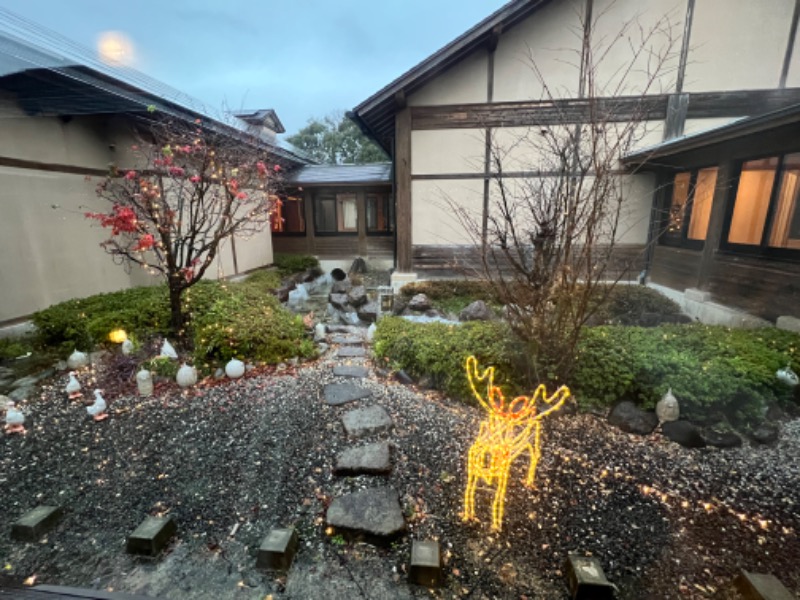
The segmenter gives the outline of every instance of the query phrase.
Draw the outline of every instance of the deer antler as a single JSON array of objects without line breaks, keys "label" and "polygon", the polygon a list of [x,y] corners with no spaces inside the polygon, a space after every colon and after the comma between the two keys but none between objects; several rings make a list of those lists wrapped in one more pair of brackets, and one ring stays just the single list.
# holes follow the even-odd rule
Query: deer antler
[{"label": "deer antler", "polygon": [[[466,362],[466,371],[468,380],[473,394],[486,411],[493,412],[503,411],[505,404],[505,400],[502,391],[499,387],[494,385],[494,378],[495,370],[494,366],[486,368],[482,373],[479,372],[478,361],[474,356],[469,356]],[[487,395],[485,399],[478,390],[480,385],[486,380],[486,387]]]}]

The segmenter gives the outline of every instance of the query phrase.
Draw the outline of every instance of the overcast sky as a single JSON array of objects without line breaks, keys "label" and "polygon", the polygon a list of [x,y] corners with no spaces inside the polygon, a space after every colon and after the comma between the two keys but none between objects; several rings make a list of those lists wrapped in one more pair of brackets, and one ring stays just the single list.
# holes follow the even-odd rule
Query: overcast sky
[{"label": "overcast sky", "polygon": [[323,116],[337,109],[350,109],[505,4],[506,0],[141,0],[0,0],[0,6],[66,37],[89,49],[96,49],[98,36],[107,31],[121,31],[131,40],[135,68],[216,108],[241,109],[274,108],[290,134],[296,132],[310,117]]}]

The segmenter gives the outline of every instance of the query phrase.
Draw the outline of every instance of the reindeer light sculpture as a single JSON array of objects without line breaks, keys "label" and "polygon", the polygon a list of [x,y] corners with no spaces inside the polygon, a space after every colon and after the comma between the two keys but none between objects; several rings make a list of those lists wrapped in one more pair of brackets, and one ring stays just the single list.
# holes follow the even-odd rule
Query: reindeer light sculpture
[{"label": "reindeer light sculpture", "polygon": [[[470,356],[466,362],[466,373],[473,393],[481,405],[488,413],[488,418],[481,422],[478,436],[468,453],[468,478],[464,502],[464,521],[475,519],[475,492],[479,481],[495,488],[494,499],[492,505],[492,529],[499,531],[502,527],[506,491],[511,465],[516,458],[527,451],[530,459],[525,485],[529,488],[533,486],[540,453],[541,422],[544,417],[560,409],[571,394],[565,385],[548,398],[544,384],[539,386],[531,397],[520,396],[507,403],[501,389],[494,384],[495,367],[488,367],[481,374],[476,357]],[[548,407],[540,412],[537,405],[541,400]],[[485,384],[485,397],[483,390]]]}]

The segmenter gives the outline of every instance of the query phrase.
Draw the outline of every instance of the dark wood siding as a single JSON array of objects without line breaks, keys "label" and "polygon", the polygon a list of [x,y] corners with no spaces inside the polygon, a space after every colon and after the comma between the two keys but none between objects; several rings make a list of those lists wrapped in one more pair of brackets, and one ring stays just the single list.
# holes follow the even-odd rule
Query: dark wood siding
[{"label": "dark wood siding", "polygon": [[650,280],[654,283],[682,291],[688,288],[694,288],[698,286],[698,280],[702,251],[660,245],[655,247],[652,266],[650,273]]}]

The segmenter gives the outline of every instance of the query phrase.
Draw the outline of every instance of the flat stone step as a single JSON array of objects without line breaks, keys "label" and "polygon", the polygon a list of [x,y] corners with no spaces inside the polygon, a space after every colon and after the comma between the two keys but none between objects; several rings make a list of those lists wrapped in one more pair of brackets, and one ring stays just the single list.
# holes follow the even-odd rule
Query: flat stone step
[{"label": "flat stone step", "polygon": [[360,358],[366,356],[366,350],[362,347],[356,347],[346,346],[340,348],[337,352],[337,357],[342,358]]},{"label": "flat stone step", "polygon": [[329,333],[348,334],[357,334],[364,330],[362,328],[357,326],[351,325],[331,324],[326,326]]},{"label": "flat stone step", "polygon": [[406,530],[406,524],[401,509],[397,492],[391,487],[371,488],[348,494],[334,499],[327,511],[327,522],[329,526],[346,532],[365,535],[369,538],[393,538]]},{"label": "flat stone step", "polygon": [[127,552],[131,554],[137,554],[151,556],[157,556],[175,534],[177,530],[177,526],[174,520],[170,515],[166,517],[147,517],[127,539]]},{"label": "flat stone step", "polygon": [[40,505],[27,513],[12,525],[11,536],[15,540],[31,542],[37,541],[43,534],[56,525],[63,515],[62,507],[54,506]]},{"label": "flat stone step", "polygon": [[339,335],[335,335],[330,338],[330,342],[334,344],[345,345],[362,345],[365,341],[364,337],[350,335],[346,336]]},{"label": "flat stone step", "polygon": [[378,442],[357,447],[346,449],[337,456],[334,471],[335,475],[385,475],[391,471],[391,452],[388,442]]},{"label": "flat stone step", "polygon": [[328,384],[324,387],[323,396],[326,403],[331,406],[340,406],[358,400],[370,397],[372,392],[353,383],[335,383],[333,384]]},{"label": "flat stone step", "polygon": [[333,375],[341,377],[364,378],[369,374],[369,370],[367,367],[354,365],[337,365],[333,367]]},{"label": "flat stone step", "polygon": [[381,406],[377,405],[373,405],[368,407],[352,410],[345,414],[342,419],[346,432],[349,436],[356,437],[363,437],[369,435],[391,430],[394,426],[393,420],[386,410]]}]

